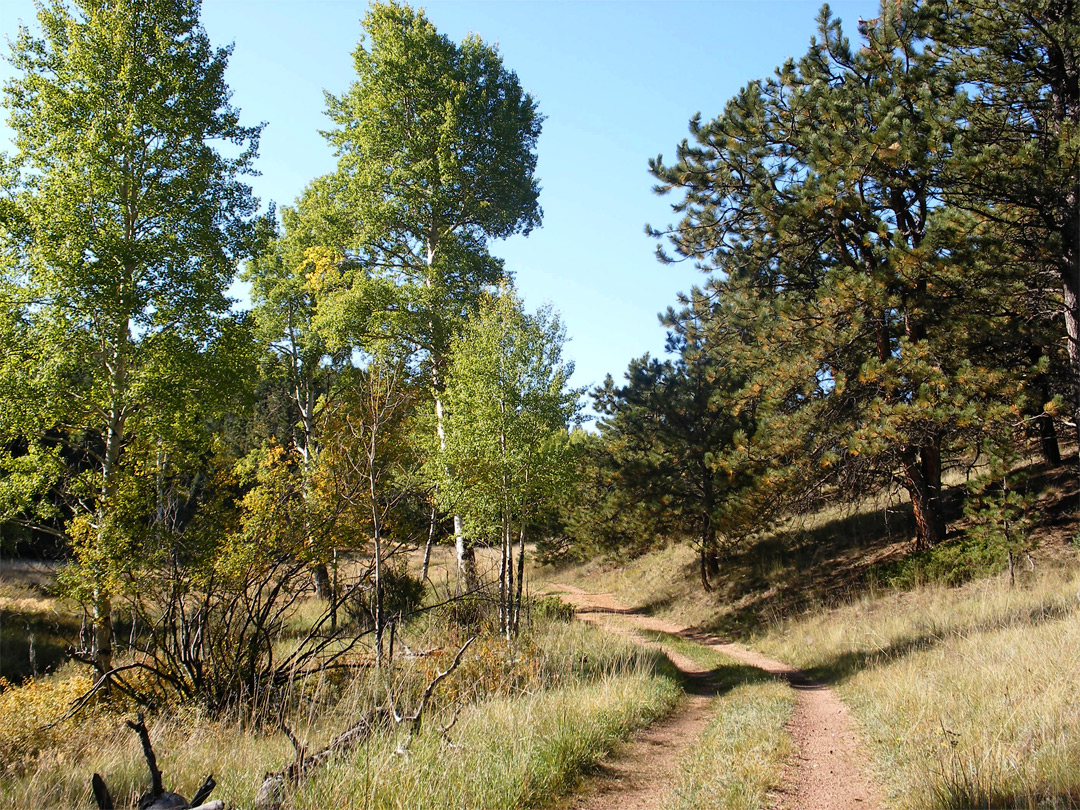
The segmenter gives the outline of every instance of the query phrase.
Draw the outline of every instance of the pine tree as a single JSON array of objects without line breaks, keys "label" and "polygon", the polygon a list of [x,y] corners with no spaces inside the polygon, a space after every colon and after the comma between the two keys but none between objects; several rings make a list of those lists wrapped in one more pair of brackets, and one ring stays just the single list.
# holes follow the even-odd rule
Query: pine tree
[{"label": "pine tree", "polygon": [[966,355],[970,336],[987,330],[986,314],[1002,291],[984,276],[991,268],[975,255],[968,220],[940,203],[942,177],[963,105],[956,78],[926,41],[930,16],[915,3],[885,3],[879,19],[862,24],[863,46],[854,51],[826,8],[819,21],[820,38],[798,62],[790,61],[769,81],[751,83],[713,123],[690,122],[695,144],[682,143],[676,164],[652,163],[662,193],[681,191],[686,197],[672,207],[684,217],[668,234],[678,256],[692,258],[714,273],[710,288],[756,330],[759,357],[749,362],[768,408],[774,466],[799,464],[802,494],[836,491],[857,494],[899,478],[912,499],[919,547],[933,546],[945,537],[946,523],[941,501],[942,462],[994,424],[996,402],[1008,413],[1013,393],[999,369],[976,366]]},{"label": "pine tree", "polygon": [[709,299],[695,291],[680,313],[670,309],[665,320],[669,328],[668,348],[677,358],[663,362],[646,356],[630,363],[624,386],[615,386],[610,376],[594,394],[601,420],[597,426],[613,462],[619,508],[637,513],[647,522],[637,532],[659,531],[670,536],[691,536],[699,553],[699,575],[704,590],[712,590],[712,580],[719,572],[720,552],[767,522],[768,511],[759,499],[759,469],[748,449],[757,428],[757,404],[747,388],[748,377],[738,363],[739,351],[730,341],[722,341],[714,327],[720,317]]},{"label": "pine tree", "polygon": [[[935,0],[927,3],[929,12],[940,21],[934,32],[948,58],[974,92],[962,138],[957,141],[957,158],[948,189],[948,200],[983,217],[1013,251],[1016,261],[1025,265],[1032,314],[1057,335],[1068,359],[1071,420],[1080,432],[1080,294],[1080,7],[1072,0]],[[1051,361],[1057,353],[1051,349],[1046,352]]]}]

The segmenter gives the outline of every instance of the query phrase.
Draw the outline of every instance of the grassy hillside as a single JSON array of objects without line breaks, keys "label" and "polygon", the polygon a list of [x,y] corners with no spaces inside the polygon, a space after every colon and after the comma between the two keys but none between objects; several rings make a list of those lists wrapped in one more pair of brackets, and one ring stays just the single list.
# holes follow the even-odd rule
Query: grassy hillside
[{"label": "grassy hillside", "polygon": [[729,554],[718,587],[710,594],[700,588],[693,549],[673,544],[627,562],[596,560],[584,566],[547,570],[547,576],[592,590],[610,592],[624,604],[685,625],[718,632],[799,667],[836,688],[853,710],[892,808],[1016,807],[1035,808],[1080,807],[1080,579],[1077,510],[1080,506],[1075,467],[1050,473],[1034,465],[1019,472],[1030,493],[1030,548],[1017,555],[1016,581],[1010,584],[1004,553],[964,540],[971,520],[962,518],[959,500],[953,506],[957,527],[946,545],[930,555],[911,556],[904,504],[877,502],[846,511],[828,510],[789,523]]}]

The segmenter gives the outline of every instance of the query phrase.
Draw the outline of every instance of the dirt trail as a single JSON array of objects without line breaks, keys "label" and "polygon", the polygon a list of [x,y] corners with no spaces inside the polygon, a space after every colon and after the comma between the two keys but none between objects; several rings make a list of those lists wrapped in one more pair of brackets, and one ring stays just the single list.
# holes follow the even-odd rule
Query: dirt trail
[{"label": "dirt trail", "polygon": [[[789,729],[799,752],[785,770],[778,806],[784,810],[875,810],[883,806],[881,789],[867,778],[862,755],[847,708],[831,690],[792,667],[714,636],[683,629],[662,620],[638,614],[618,604],[610,594],[590,594],[570,585],[552,585],[562,596],[577,609],[579,618],[604,625],[608,629],[620,633],[619,626],[606,619],[618,614],[640,628],[678,634],[709,646],[740,661],[786,679],[799,697]],[[621,751],[618,759],[604,766],[596,787],[572,805],[579,810],[658,809],[668,788],[667,778],[708,723],[712,694],[701,668],[685,657],[665,649],[678,668],[697,678],[703,688],[692,688],[690,701],[684,709],[664,722],[654,726]]]}]

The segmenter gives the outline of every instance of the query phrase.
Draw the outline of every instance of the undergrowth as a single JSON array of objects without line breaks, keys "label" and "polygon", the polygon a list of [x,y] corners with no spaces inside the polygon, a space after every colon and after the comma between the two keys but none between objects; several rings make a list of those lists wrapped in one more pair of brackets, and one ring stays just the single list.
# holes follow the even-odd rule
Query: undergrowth
[{"label": "undergrowth", "polygon": [[[289,799],[297,807],[326,807],[326,796],[347,790],[351,807],[500,807],[501,798],[518,789],[515,801],[528,803],[572,783],[620,738],[670,709],[678,695],[676,674],[661,654],[610,638],[589,627],[547,620],[511,647],[496,638],[482,637],[468,650],[459,669],[440,685],[426,713],[421,734],[396,755],[405,742],[400,728],[386,727],[348,759],[334,761]],[[53,725],[89,681],[83,672],[71,669],[0,692],[0,806],[7,808],[93,807],[89,779],[95,771],[104,777],[120,807],[131,803],[147,788],[149,779],[137,737],[123,725],[133,709],[119,702],[95,705],[77,718]],[[232,806],[251,806],[264,774],[287,766],[295,757],[294,749],[278,725],[253,723],[242,711],[214,719],[194,707],[176,707],[147,717],[166,787],[189,796],[211,771],[219,784],[214,795]],[[434,672],[447,668],[460,640],[449,635],[439,647],[399,663],[390,674],[366,670],[346,683],[339,676],[313,680],[289,705],[281,719],[311,753],[386,699],[389,680],[401,709],[410,711]],[[437,803],[427,781],[439,772],[437,796],[458,798],[450,805]],[[498,752],[524,757],[529,764],[524,782],[514,758],[499,760]],[[461,715],[446,737],[437,730],[451,724],[456,711]],[[481,763],[492,769],[482,780],[474,777]],[[379,773],[378,788],[369,787],[372,773]],[[497,782],[500,771],[509,781]]]}]

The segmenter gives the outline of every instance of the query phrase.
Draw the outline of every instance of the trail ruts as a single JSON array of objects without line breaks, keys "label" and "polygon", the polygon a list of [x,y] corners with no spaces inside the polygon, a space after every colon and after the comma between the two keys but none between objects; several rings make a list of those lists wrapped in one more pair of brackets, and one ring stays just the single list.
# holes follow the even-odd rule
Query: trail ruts
[{"label": "trail ruts", "polygon": [[[618,632],[619,628],[608,618],[617,614],[638,628],[680,635],[706,645],[740,661],[786,680],[799,698],[788,728],[797,746],[797,754],[785,769],[776,805],[784,810],[879,810],[883,805],[883,790],[868,777],[863,753],[847,708],[832,691],[793,667],[717,637],[678,627],[666,621],[639,614],[618,604],[609,594],[590,594],[570,585],[556,585],[551,589],[563,592],[563,598],[577,609],[578,617]],[[616,761],[604,766],[599,788],[574,807],[584,810],[614,810],[618,808],[659,808],[671,773],[708,722],[711,693],[700,667],[681,656],[668,652],[674,663],[691,677],[691,701],[683,711],[641,735]],[[667,725],[675,726],[678,739],[668,739]],[[693,688],[695,671],[704,689]],[[653,734],[661,735],[663,742],[648,742]],[[657,744],[666,746],[663,751],[654,750]],[[694,721],[683,723],[691,714]]]}]

